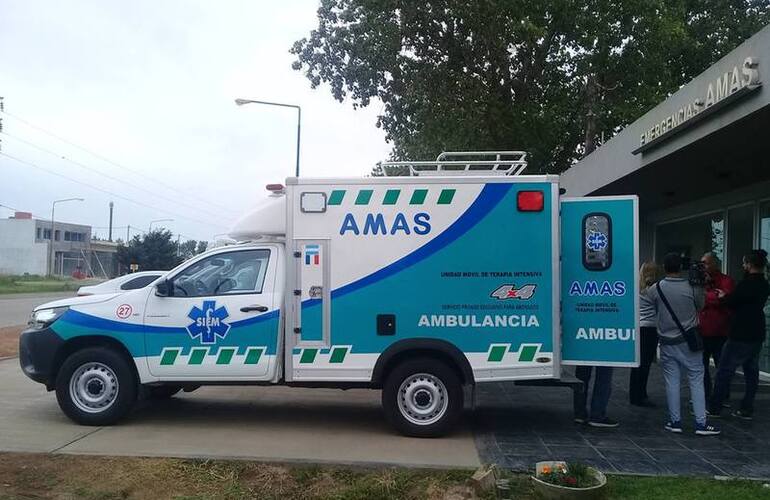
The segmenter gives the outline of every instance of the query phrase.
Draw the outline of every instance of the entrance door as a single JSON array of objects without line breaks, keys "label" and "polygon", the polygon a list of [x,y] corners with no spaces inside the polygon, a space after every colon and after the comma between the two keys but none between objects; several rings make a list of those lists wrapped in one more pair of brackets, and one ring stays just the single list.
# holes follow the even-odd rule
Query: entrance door
[{"label": "entrance door", "polygon": [[269,380],[275,368],[277,335],[279,330],[279,316],[277,308],[281,303],[280,290],[275,290],[276,263],[279,258],[279,247],[265,246],[220,251],[192,261],[189,265],[166,278],[166,296],[150,293],[145,310],[145,341],[148,353],[148,368],[152,374],[166,380]]},{"label": "entrance door", "polygon": [[299,281],[299,294],[295,294],[295,299],[299,302],[299,306],[294,309],[299,313],[295,323],[299,328],[299,333],[296,339],[295,348],[321,348],[329,346],[330,332],[330,286],[328,240],[314,240],[304,239],[295,241],[301,256],[295,260],[297,266],[296,275]]},{"label": "entrance door", "polygon": [[561,202],[562,293],[562,362],[566,365],[639,366],[638,322],[638,200],[636,196],[611,197],[563,198]]}]

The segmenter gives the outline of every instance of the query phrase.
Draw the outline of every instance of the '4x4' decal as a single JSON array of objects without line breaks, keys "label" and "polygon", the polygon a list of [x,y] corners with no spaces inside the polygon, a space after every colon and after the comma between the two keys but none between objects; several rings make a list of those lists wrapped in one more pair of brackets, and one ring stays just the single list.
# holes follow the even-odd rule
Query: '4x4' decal
[{"label": "'4x4' decal", "polygon": [[200,337],[201,344],[212,344],[216,343],[217,337],[224,339],[230,329],[230,325],[224,321],[229,315],[225,306],[221,306],[217,308],[214,300],[204,300],[201,308],[194,306],[187,316],[194,322],[187,326],[187,331],[193,339]]}]

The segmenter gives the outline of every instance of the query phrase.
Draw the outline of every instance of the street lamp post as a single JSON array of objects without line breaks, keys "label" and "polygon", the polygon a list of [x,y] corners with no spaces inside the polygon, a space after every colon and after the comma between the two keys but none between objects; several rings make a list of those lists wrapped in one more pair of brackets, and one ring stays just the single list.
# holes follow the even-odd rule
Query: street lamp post
[{"label": "street lamp post", "polygon": [[253,103],[258,104],[275,106],[293,108],[297,110],[297,129],[296,152],[296,159],[295,176],[299,178],[300,154],[301,121],[301,107],[298,105],[289,104],[272,102],[255,100],[243,99],[239,98],[235,100],[236,105],[240,106]]},{"label": "street lamp post", "polygon": [[51,231],[49,243],[48,268],[48,272],[49,276],[53,275],[54,268],[53,255],[53,248],[55,240],[55,204],[60,203],[71,201],[84,201],[84,198],[68,198],[66,199],[61,199],[52,201],[51,222]]},{"label": "street lamp post", "polygon": [[153,223],[164,222],[173,222],[174,220],[175,219],[171,219],[167,218],[168,219],[159,219],[150,221],[149,227],[149,231],[147,232],[151,232]]}]

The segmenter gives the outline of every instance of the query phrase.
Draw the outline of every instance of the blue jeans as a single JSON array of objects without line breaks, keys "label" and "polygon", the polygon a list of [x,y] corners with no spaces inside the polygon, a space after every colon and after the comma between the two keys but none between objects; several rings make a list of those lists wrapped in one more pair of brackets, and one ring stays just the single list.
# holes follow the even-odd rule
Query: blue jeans
[{"label": "blue jeans", "polygon": [[753,412],[753,405],[758,386],[759,375],[758,362],[763,342],[753,342],[737,341],[729,339],[724,345],[718,366],[710,408],[716,413],[720,412],[722,404],[728,396],[732,378],[739,365],[743,368],[745,380],[745,393],[741,405],[741,410],[749,413]]},{"label": "blue jeans", "polygon": [[680,387],[682,372],[687,377],[696,424],[706,424],[706,416],[705,393],[703,380],[704,374],[704,369],[702,353],[690,351],[687,342],[674,345],[660,345],[660,362],[664,377],[669,418],[671,422],[681,422],[681,410]]},{"label": "blue jeans", "polygon": [[590,408],[590,421],[600,421],[606,418],[606,412],[611,393],[612,367],[577,366],[575,372],[575,376],[584,383],[584,390],[581,397],[576,399],[574,410],[576,416],[581,417],[588,415],[586,406],[588,390],[592,372],[595,371],[593,390]]}]

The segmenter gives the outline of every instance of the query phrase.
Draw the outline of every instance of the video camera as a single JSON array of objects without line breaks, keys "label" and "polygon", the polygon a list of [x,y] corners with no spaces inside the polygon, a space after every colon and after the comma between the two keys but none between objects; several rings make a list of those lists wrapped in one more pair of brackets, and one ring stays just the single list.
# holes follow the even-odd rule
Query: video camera
[{"label": "video camera", "polygon": [[707,282],[707,274],[705,264],[698,260],[693,262],[692,258],[685,256],[682,260],[682,269],[686,270],[688,282],[693,286],[704,287]]}]

